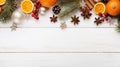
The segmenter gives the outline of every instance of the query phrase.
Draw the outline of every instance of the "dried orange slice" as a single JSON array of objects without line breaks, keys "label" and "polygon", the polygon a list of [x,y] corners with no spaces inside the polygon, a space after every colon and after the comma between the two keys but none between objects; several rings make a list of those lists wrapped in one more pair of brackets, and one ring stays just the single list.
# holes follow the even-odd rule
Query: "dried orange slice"
[{"label": "dried orange slice", "polygon": [[100,2],[99,2],[95,4],[94,8],[94,12],[97,14],[102,13],[103,14],[104,13],[106,9],[104,3]]},{"label": "dried orange slice", "polygon": [[23,12],[27,13],[31,13],[33,10],[34,6],[32,1],[30,0],[24,0],[20,3],[22,4],[20,5]]},{"label": "dried orange slice", "polygon": [[6,0],[0,0],[0,5],[1,5],[5,4]]}]

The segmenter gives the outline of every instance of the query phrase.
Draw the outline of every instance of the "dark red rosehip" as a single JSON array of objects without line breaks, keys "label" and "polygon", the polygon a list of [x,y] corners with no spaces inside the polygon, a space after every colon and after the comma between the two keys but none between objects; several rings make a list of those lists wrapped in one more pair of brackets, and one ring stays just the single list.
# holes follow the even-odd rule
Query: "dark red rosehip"
[{"label": "dark red rosehip", "polygon": [[41,2],[38,0],[36,0],[36,4],[39,4]]},{"label": "dark red rosehip", "polygon": [[37,13],[34,15],[38,17],[38,13]]},{"label": "dark red rosehip", "polygon": [[104,17],[108,17],[108,13],[106,11],[104,14]]},{"label": "dark red rosehip", "polygon": [[37,14],[39,11],[39,9],[36,9]]},{"label": "dark red rosehip", "polygon": [[101,17],[103,17],[103,14],[101,13],[97,14]]},{"label": "dark red rosehip", "polygon": [[37,7],[39,10],[40,6],[41,5],[37,5],[36,9]]},{"label": "dark red rosehip", "polygon": [[35,13],[35,10],[33,10],[32,13]]},{"label": "dark red rosehip", "polygon": [[33,12],[31,16],[34,17],[35,15],[34,16]]},{"label": "dark red rosehip", "polygon": [[35,2],[34,4],[35,8],[37,5]]},{"label": "dark red rosehip", "polygon": [[101,20],[103,23],[105,19],[103,18]]},{"label": "dark red rosehip", "polygon": [[104,19],[107,21],[110,19],[106,18]]}]

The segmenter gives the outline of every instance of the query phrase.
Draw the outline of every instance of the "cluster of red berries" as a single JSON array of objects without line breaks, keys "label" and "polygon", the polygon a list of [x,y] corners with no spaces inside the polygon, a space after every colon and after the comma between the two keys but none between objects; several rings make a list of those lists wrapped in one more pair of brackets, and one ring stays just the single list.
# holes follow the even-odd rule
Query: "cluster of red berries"
[{"label": "cluster of red berries", "polygon": [[108,13],[105,12],[104,14],[99,13],[98,16],[99,14],[99,18],[101,18],[102,22],[110,20],[108,19],[108,15],[109,17]]},{"label": "cluster of red berries", "polygon": [[32,15],[31,16],[35,18],[37,20],[39,20],[39,12],[41,5],[39,1],[40,0],[36,0],[36,2],[34,4],[34,10],[32,11]]}]

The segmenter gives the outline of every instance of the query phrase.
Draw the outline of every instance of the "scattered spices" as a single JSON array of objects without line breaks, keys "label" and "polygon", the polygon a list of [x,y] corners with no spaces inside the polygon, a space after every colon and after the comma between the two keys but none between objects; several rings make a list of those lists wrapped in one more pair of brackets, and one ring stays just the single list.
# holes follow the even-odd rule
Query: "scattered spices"
[{"label": "scattered spices", "polygon": [[11,31],[16,31],[17,26],[16,22],[15,24],[14,22],[10,28],[11,28]]},{"label": "scattered spices", "polygon": [[67,28],[67,26],[65,22],[63,22],[62,24],[61,22],[60,28],[63,29]]},{"label": "scattered spices", "polygon": [[86,8],[88,7],[80,7],[80,11],[82,12],[81,15],[82,17],[83,15],[84,19],[89,19],[91,17],[92,13],[89,12],[91,11]]},{"label": "scattered spices", "polygon": [[71,16],[72,21],[71,22],[75,24],[73,25],[79,24],[80,21],[78,16],[77,18],[75,14],[72,18]]},{"label": "scattered spices", "polygon": [[60,6],[57,5],[53,7],[52,10],[54,14],[59,14],[61,10]]},{"label": "scattered spices", "polygon": [[57,16],[53,15],[53,17],[51,17],[50,16],[51,22],[56,23],[57,21]]},{"label": "scattered spices", "polygon": [[95,16],[95,19],[94,24],[95,22],[97,26],[103,22],[103,21],[100,17],[96,18]]}]

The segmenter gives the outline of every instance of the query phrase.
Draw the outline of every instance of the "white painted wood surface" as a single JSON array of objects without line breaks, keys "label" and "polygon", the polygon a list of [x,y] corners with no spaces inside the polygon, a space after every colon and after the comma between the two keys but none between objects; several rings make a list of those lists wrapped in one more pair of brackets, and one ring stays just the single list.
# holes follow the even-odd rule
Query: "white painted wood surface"
[{"label": "white painted wood surface", "polygon": [[18,28],[17,31],[11,32],[11,30],[7,28],[3,28],[5,29],[0,29],[1,33],[0,34],[0,49],[1,47],[0,51],[3,52],[115,52],[115,51],[119,52],[120,50],[120,34],[116,32],[114,28],[69,28],[65,30],[61,30],[60,28]]},{"label": "white painted wood surface", "polygon": [[99,54],[89,53],[85,54],[85,53],[78,54],[74,53],[59,53],[61,54],[57,53],[58,54],[54,53],[45,53],[35,54],[37,53],[30,54],[32,53],[28,54],[30,53],[25,54],[25,53],[12,54],[6,53],[8,54],[3,53],[1,54],[0,55],[0,67],[118,67],[120,66],[119,62],[120,60],[119,56],[120,58],[120,54],[101,54],[97,53]]},{"label": "white painted wood surface", "polygon": [[[77,26],[73,26],[75,25],[71,24],[70,20],[66,21],[68,28],[64,30],[61,30],[59,27],[61,22],[65,22],[63,21],[58,21],[58,23],[54,24],[50,23],[49,17],[53,15],[52,14],[48,12],[45,16],[40,16],[40,18],[39,22],[34,20],[31,18],[29,18],[22,23],[24,24],[19,25],[17,31],[11,32],[11,29],[8,27],[10,27],[12,23],[4,24],[1,23],[0,26],[0,67],[118,67],[120,66],[119,61],[120,63],[120,57],[119,59],[120,53],[120,33],[116,32],[115,29],[115,24],[111,25],[110,25],[107,23],[105,23],[97,27],[94,23],[93,21],[95,15],[92,16],[90,20],[85,20],[84,22],[81,16],[80,19],[81,23]],[[114,21],[115,23],[117,22],[115,21]]]}]

